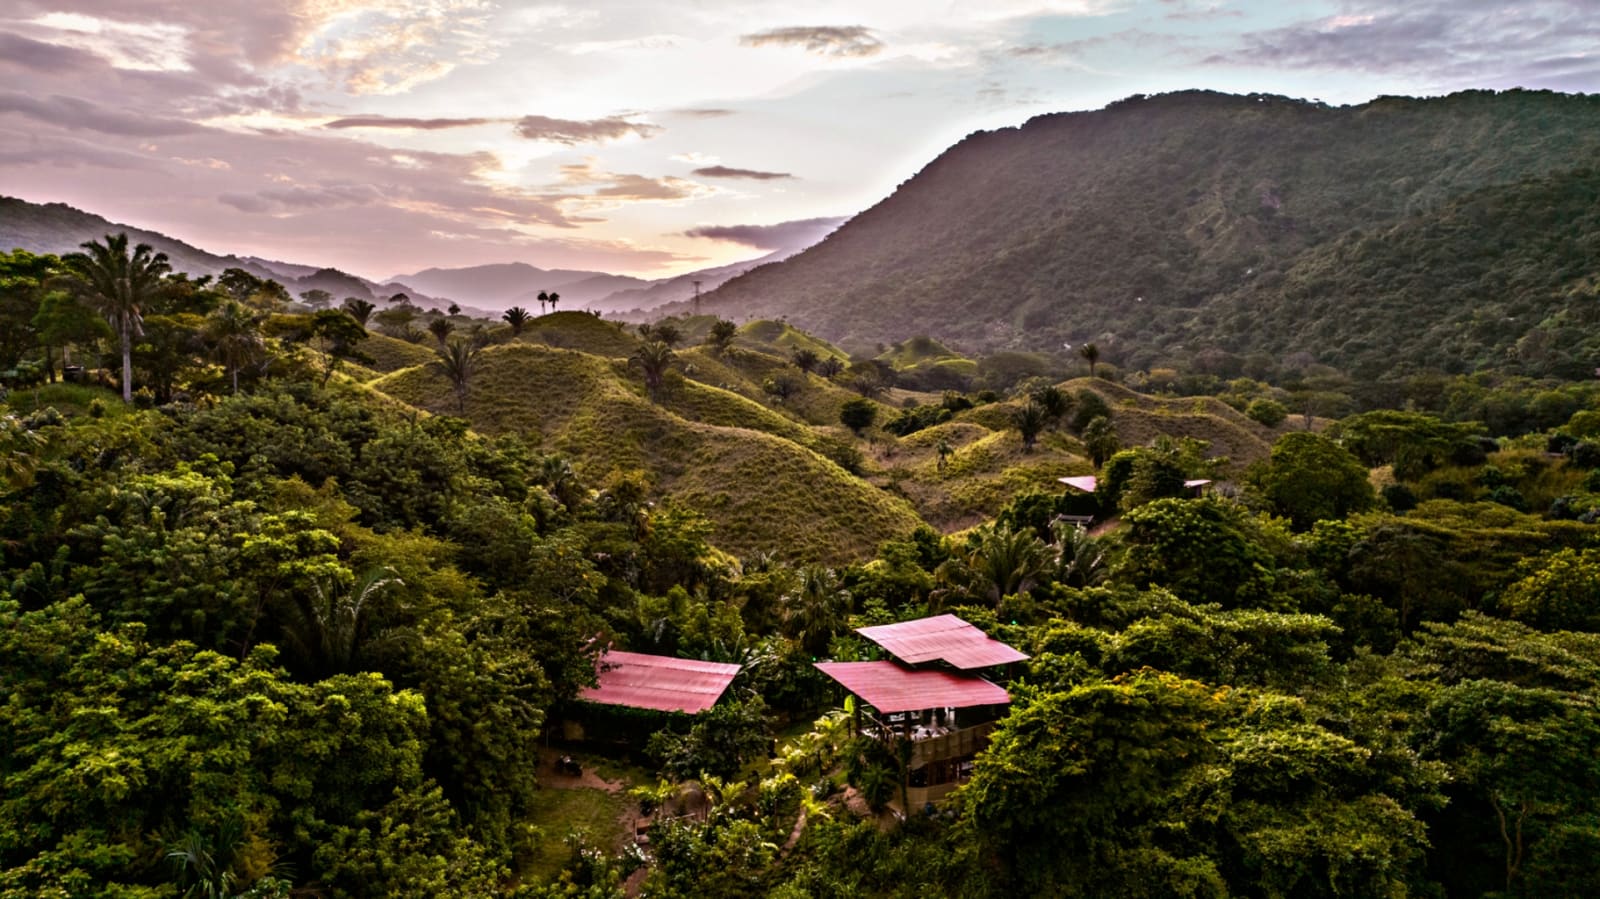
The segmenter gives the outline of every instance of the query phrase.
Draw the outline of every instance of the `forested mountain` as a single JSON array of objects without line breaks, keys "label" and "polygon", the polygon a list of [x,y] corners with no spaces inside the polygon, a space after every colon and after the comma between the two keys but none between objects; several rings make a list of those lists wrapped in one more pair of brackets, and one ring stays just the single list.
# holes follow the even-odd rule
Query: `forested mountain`
[{"label": "forested mountain", "polygon": [[[1338,361],[1357,361],[1334,350],[1352,340],[1383,350],[1382,334],[1406,327],[1362,285],[1325,284],[1342,315],[1306,328],[1316,313],[1272,288],[1319,266],[1308,253],[1342,240],[1341,265],[1358,264],[1362,252],[1382,260],[1383,241],[1360,238],[1394,226],[1429,244],[1428,265],[1408,264],[1409,271],[1438,289],[1411,302],[1458,305],[1462,296],[1512,290],[1508,303],[1528,308],[1481,344],[1432,353],[1427,364],[1469,367],[1515,343],[1568,301],[1543,282],[1497,281],[1492,265],[1437,264],[1484,252],[1482,230],[1462,228],[1457,216],[1490,214],[1490,207],[1535,209],[1555,188],[1539,176],[1586,180],[1570,172],[1600,156],[1600,98],[1549,93],[1476,91],[1435,99],[1386,98],[1341,108],[1273,96],[1188,92],[1124,100],[1099,111],[1041,116],[1018,128],[972,134],[817,246],[779,265],[763,267],[726,284],[703,303],[723,315],[786,316],[801,326],[854,347],[926,333],[966,348],[1048,347],[1093,340],[1116,361],[1137,365],[1198,351],[1213,342],[1238,352],[1303,350]],[[1593,240],[1592,220],[1523,214],[1517,221],[1515,253],[1536,252],[1522,244]],[[1259,317],[1283,321],[1260,341],[1238,323]],[[1504,190],[1457,208],[1451,204],[1492,185]],[[1232,330],[1218,334],[1205,324],[1229,320]]]}]

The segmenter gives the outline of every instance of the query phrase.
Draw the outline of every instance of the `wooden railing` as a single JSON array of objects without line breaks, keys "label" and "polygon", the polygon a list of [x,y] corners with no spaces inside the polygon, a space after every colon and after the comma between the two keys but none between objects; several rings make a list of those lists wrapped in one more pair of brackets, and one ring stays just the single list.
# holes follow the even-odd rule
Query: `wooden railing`
[{"label": "wooden railing", "polygon": [[941,736],[913,741],[909,767],[914,770],[934,761],[971,757],[988,746],[991,733],[997,727],[997,722],[987,722],[958,730]]}]

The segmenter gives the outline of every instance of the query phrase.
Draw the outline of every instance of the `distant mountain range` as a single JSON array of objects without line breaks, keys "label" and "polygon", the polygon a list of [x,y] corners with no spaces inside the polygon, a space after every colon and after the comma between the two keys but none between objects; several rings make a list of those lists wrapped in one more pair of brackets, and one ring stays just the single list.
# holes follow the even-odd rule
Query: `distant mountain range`
[{"label": "distant mountain range", "polygon": [[325,290],[337,299],[353,296],[370,302],[404,292],[423,308],[457,303],[472,313],[495,315],[515,305],[534,310],[540,291],[560,293],[562,309],[592,309],[610,313],[645,312],[660,305],[693,297],[695,280],[701,281],[701,290],[709,290],[759,264],[785,258],[803,249],[812,239],[808,237],[751,262],[716,267],[672,278],[648,280],[596,271],[545,269],[519,262],[449,269],[432,268],[376,283],[335,269],[248,256],[218,255],[157,232],[121,223],[59,203],[39,204],[0,195],[0,250],[23,249],[38,253],[64,254],[77,251],[82,243],[124,230],[134,243],[146,243],[169,256],[174,270],[195,276],[218,275],[227,268],[241,268],[258,277],[275,279],[296,295],[314,289]]},{"label": "distant mountain range", "polygon": [[[1600,159],[1600,97],[1520,91],[1472,91],[1436,99],[1384,98],[1349,108],[1263,95],[1238,96],[1196,91],[1124,100],[1097,111],[1040,116],[1019,127],[973,134],[942,154],[888,197],[803,253],[733,279],[702,299],[705,310],[729,316],[779,317],[854,350],[925,334],[967,350],[1054,349],[1095,341],[1105,358],[1126,366],[1197,364],[1235,375],[1251,353],[1258,369],[1298,355],[1379,376],[1418,367],[1459,372],[1491,364],[1538,374],[1591,370],[1600,360],[1554,332],[1584,319],[1564,311],[1580,300],[1596,306],[1600,233],[1594,222],[1593,177],[1581,173]],[[1387,249],[1403,239],[1412,256],[1399,258]],[[1555,212],[1561,190],[1576,191]],[[1495,223],[1507,211],[1515,228]]]}]

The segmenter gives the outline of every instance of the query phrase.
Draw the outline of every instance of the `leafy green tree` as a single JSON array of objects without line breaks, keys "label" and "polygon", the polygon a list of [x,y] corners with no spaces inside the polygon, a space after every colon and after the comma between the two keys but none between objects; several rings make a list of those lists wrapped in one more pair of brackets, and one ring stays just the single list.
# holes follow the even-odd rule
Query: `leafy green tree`
[{"label": "leafy green tree", "polygon": [[316,342],[323,364],[323,374],[321,383],[325,387],[331,376],[346,359],[371,362],[355,345],[368,337],[366,330],[350,316],[341,311],[327,309],[314,313],[308,329],[309,337]]},{"label": "leafy green tree", "polygon": [[858,436],[873,424],[877,415],[877,405],[869,399],[863,397],[850,400],[841,405],[839,414],[840,422],[850,429]]},{"label": "leafy green tree", "polygon": [[1108,403],[1097,392],[1084,388],[1077,392],[1071,426],[1072,430],[1082,435],[1088,424],[1098,417],[1103,417],[1109,421],[1113,419],[1113,413]]},{"label": "leafy green tree", "polygon": [[792,363],[803,372],[810,373],[815,369],[820,360],[817,353],[811,349],[802,347],[794,351],[791,356]]},{"label": "leafy green tree", "polygon": [[1125,552],[1112,571],[1114,578],[1140,587],[1150,584],[1168,587],[1182,598],[1192,603],[1216,603],[1227,608],[1242,606],[1270,607],[1280,601],[1273,588],[1275,560],[1262,543],[1259,524],[1241,507],[1219,499],[1207,498],[1198,500],[1157,499],[1126,514]]},{"label": "leafy green tree", "polygon": [[37,342],[49,344],[38,335],[34,321],[49,290],[49,283],[56,273],[59,262],[54,256],[33,254],[23,249],[10,253],[0,253],[0,368],[13,369],[28,350]]},{"label": "leafy green tree", "polygon": [[526,325],[532,318],[527,310],[519,306],[514,306],[503,313],[502,318],[511,328],[513,336],[519,336]]},{"label": "leafy green tree", "polygon": [[63,291],[49,291],[43,295],[37,312],[32,319],[33,328],[44,351],[47,378],[54,379],[54,370],[51,347],[61,348],[63,366],[72,364],[68,349],[75,345],[88,344],[111,336],[111,330],[104,320],[95,316],[93,311]]},{"label": "leafy green tree", "polygon": [[441,372],[449,381],[456,398],[457,412],[461,415],[465,415],[465,405],[470,384],[481,349],[470,342],[460,338],[442,343],[436,351],[437,358],[429,365]]},{"label": "leafy green tree", "polygon": [[1030,399],[1043,410],[1052,427],[1058,427],[1071,412],[1073,405],[1073,398],[1054,385],[1045,385],[1030,392]]},{"label": "leafy green tree", "polygon": [[255,312],[236,300],[227,300],[206,321],[204,335],[212,350],[228,369],[234,394],[238,393],[239,369],[260,354],[263,348],[259,317]]},{"label": "leafy green tree", "polygon": [[639,369],[643,377],[648,394],[653,401],[658,398],[666,373],[676,359],[676,355],[667,343],[659,341],[647,341],[638,348],[630,358],[630,366]]},{"label": "leafy green tree", "polygon": [[1542,559],[1528,560],[1521,566],[1526,575],[1507,588],[1500,598],[1501,605],[1512,617],[1544,630],[1567,630],[1600,631],[1600,550],[1564,548]]},{"label": "leafy green tree", "polygon": [[107,235],[104,242],[90,241],[81,244],[83,251],[62,257],[63,278],[60,283],[80,300],[100,312],[115,331],[122,351],[122,389],[124,402],[132,402],[132,355],[134,338],[141,335],[144,309],[163,294],[165,276],[172,270],[165,253],[156,253],[148,244],[138,244],[130,253],[126,233]]},{"label": "leafy green tree", "polygon": [[1219,773],[1220,754],[1206,733],[1225,712],[1223,700],[1212,688],[1168,674],[1144,671],[1112,683],[1096,683],[1044,694],[1012,713],[995,733],[965,792],[973,832],[983,851],[995,859],[1006,888],[1026,894],[1224,896],[1228,891],[1215,861],[1186,838],[1204,802],[1204,783]]},{"label": "leafy green tree", "polygon": [[1288,411],[1282,404],[1268,398],[1259,398],[1252,401],[1245,410],[1247,417],[1266,427],[1275,427],[1283,422],[1287,417]]},{"label": "leafy green tree", "polygon": [[328,309],[333,301],[333,295],[328,291],[317,287],[300,293],[301,300],[314,312]]},{"label": "leafy green tree", "polygon": [[1353,513],[1370,508],[1375,503],[1375,494],[1368,478],[1367,469],[1349,452],[1328,438],[1310,432],[1293,432],[1282,437],[1274,444],[1269,459],[1251,469],[1249,480],[1273,506],[1278,513],[1289,518],[1297,530],[1308,530],[1316,521],[1344,519]]}]

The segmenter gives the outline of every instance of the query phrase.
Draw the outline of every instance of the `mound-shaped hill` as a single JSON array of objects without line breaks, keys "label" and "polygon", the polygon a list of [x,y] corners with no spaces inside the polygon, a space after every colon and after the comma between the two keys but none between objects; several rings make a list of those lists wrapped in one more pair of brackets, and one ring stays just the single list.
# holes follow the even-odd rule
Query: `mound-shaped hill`
[{"label": "mound-shaped hill", "polygon": [[[1303,252],[1353,232],[1385,227],[1485,187],[1568,171],[1600,157],[1600,97],[1520,91],[1475,92],[1434,99],[1383,98],[1363,105],[1337,108],[1279,97],[1191,92],[1125,100],[1099,111],[1041,116],[1018,128],[974,134],[950,149],[878,205],[856,217],[818,245],[782,263],[754,270],[701,299],[706,311],[788,317],[797,326],[850,346],[923,334],[969,347],[1048,347],[1097,341],[1108,360],[1139,368],[1179,341],[1197,307],[1247,284],[1293,268]],[[1405,326],[1379,306],[1347,309]],[[1242,350],[1253,343],[1248,330],[1236,334]],[[1507,328],[1523,332],[1538,323],[1520,322]]]},{"label": "mound-shaped hill", "polygon": [[427,344],[413,343],[370,330],[367,339],[360,342],[356,349],[373,359],[372,370],[386,373],[426,363],[436,358],[431,337]]},{"label": "mound-shaped hill", "polygon": [[586,312],[576,311],[559,311],[535,318],[525,327],[520,339],[525,342],[542,344],[552,347],[578,350],[590,354],[609,357],[625,357],[633,353],[640,341],[632,329],[619,322],[606,320]]},{"label": "mound-shaped hill", "polygon": [[1102,379],[1081,378],[1058,385],[1064,390],[1075,393],[1078,389],[1089,389],[1101,395],[1112,409],[1112,417],[1120,442],[1125,446],[1147,445],[1161,434],[1175,438],[1189,437],[1209,442],[1211,456],[1227,457],[1230,461],[1229,470],[1236,471],[1269,455],[1272,443],[1283,433],[1294,428],[1295,418],[1272,429],[1261,425],[1215,397],[1189,397],[1173,398],[1151,397]]},{"label": "mound-shaped hill", "polygon": [[[830,427],[839,425],[840,410],[844,403],[856,398],[856,394],[823,377],[805,373],[793,366],[787,357],[780,357],[771,353],[735,347],[720,354],[703,345],[678,352],[687,376],[703,383],[731,391],[753,401],[772,406],[813,426]],[[880,410],[880,419],[893,414],[886,407]]]},{"label": "mound-shaped hill", "polygon": [[1422,369],[1464,371],[1492,365],[1535,376],[1590,378],[1600,350],[1595,324],[1600,322],[1600,170],[1592,167],[1485,189],[1385,229],[1347,235],[1307,252],[1284,275],[1257,280],[1210,305],[1195,321],[1189,344],[1286,354],[1300,351],[1365,379]]},{"label": "mound-shaped hill", "polygon": [[[482,354],[465,409],[475,429],[488,433],[520,432],[541,437],[544,448],[567,454],[594,480],[613,470],[643,470],[651,476],[659,492],[707,515],[714,525],[713,543],[736,554],[770,550],[783,558],[841,562],[868,555],[883,541],[909,532],[921,521],[905,501],[868,484],[799,442],[817,439],[807,428],[737,395],[688,380],[677,381],[662,405],[649,402],[622,360],[522,343],[487,348]],[[443,375],[427,365],[393,373],[373,383],[375,388],[426,410],[454,413],[454,397]]]}]

